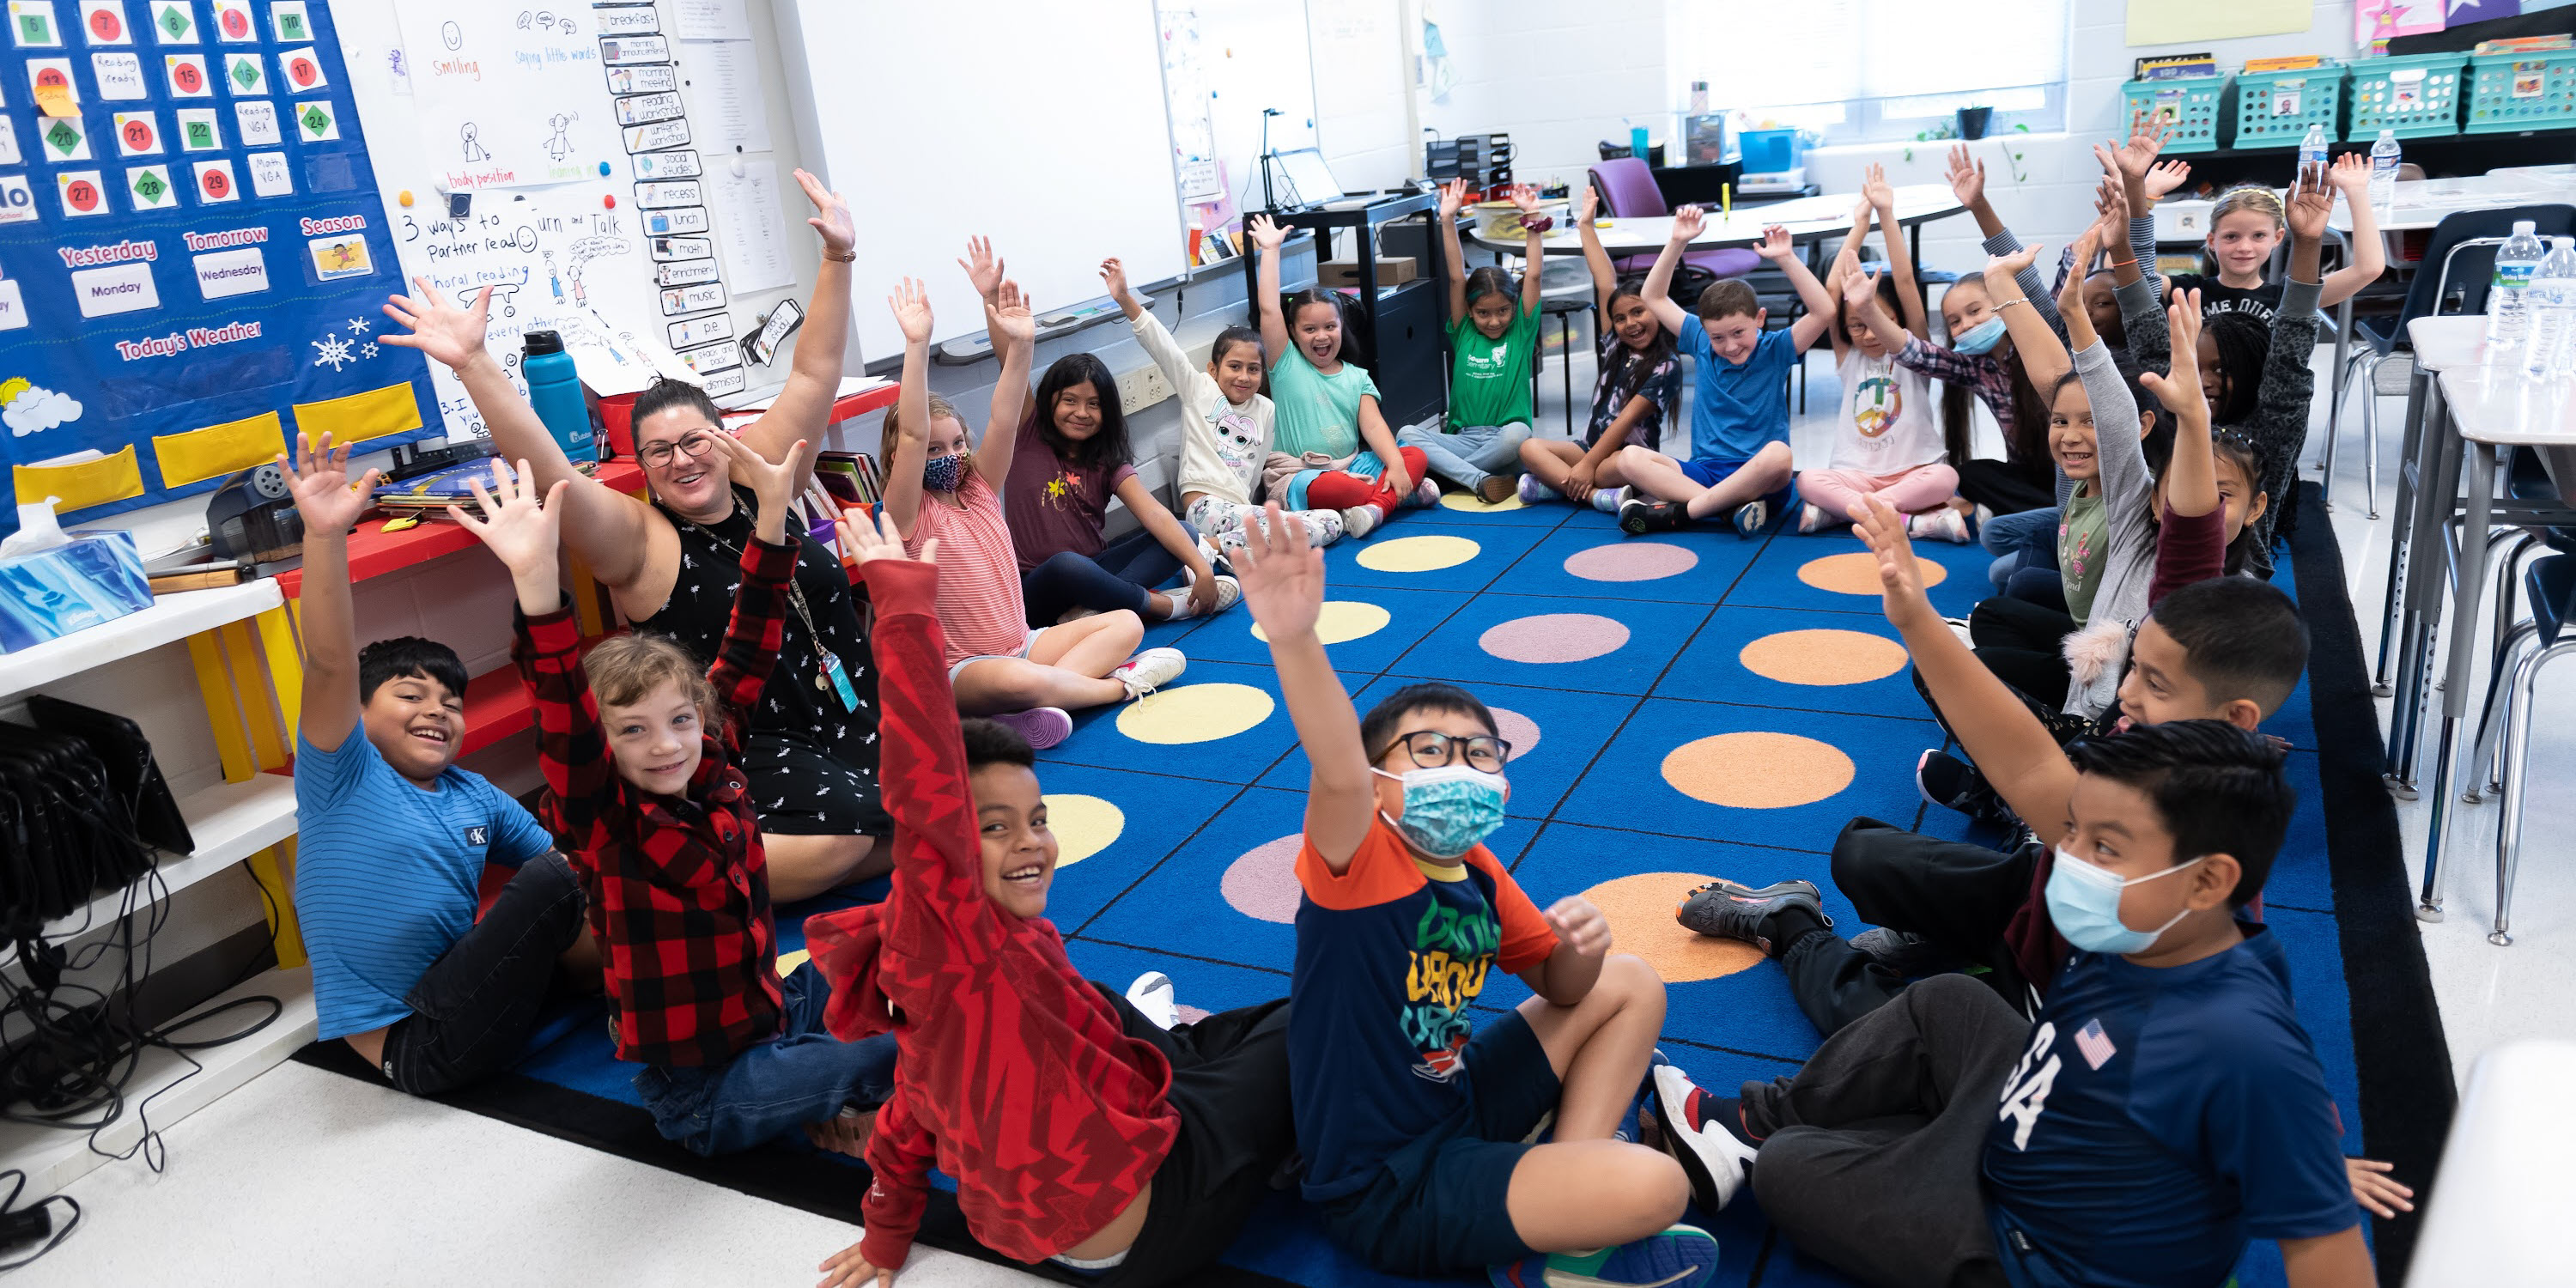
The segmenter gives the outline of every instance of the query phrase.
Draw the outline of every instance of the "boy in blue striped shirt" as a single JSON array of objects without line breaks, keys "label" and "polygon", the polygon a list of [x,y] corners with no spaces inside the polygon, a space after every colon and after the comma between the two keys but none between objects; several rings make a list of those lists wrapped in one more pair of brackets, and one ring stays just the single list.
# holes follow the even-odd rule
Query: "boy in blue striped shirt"
[{"label": "boy in blue striped shirt", "polygon": [[[456,768],[467,674],[452,648],[412,636],[357,648],[348,562],[347,531],[369,504],[376,471],[351,484],[346,444],[334,451],[327,433],[318,445],[299,437],[297,462],[279,456],[305,527],[302,610],[306,681],[295,763],[299,834],[294,896],[312,964],[321,1039],[343,1038],[400,1089],[420,1096],[448,1091],[496,1071],[518,1055],[561,959],[595,987],[597,959],[586,943],[583,894],[569,865],[528,810],[479,775]],[[476,921],[479,881],[488,862],[518,869],[487,914]]]}]

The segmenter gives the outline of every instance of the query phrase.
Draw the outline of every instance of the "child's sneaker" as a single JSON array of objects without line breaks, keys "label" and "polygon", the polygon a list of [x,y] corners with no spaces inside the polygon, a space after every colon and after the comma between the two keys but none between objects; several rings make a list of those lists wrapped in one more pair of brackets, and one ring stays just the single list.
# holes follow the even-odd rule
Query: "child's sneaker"
[{"label": "child's sneaker", "polygon": [[1126,990],[1125,997],[1140,1013],[1164,1030],[1173,1029],[1179,1022],[1175,985],[1168,975],[1158,971],[1149,971],[1137,977]]},{"label": "child's sneaker", "polygon": [[1621,504],[1618,510],[1620,529],[1631,535],[1641,535],[1651,532],[1678,530],[1689,521],[1686,507],[1671,502],[1653,501],[1632,497]]},{"label": "child's sneaker", "polygon": [[[1759,947],[1766,955],[1779,956],[1808,924],[1828,930],[1835,923],[1821,908],[1820,890],[1810,881],[1792,880],[1758,888],[1719,878],[1691,891],[1676,911],[1677,922],[1695,933],[1738,940]],[[1775,923],[1786,915],[1797,929],[1796,933]]]},{"label": "child's sneaker", "polygon": [[1956,509],[1946,505],[1936,510],[1908,517],[1907,524],[1909,538],[1917,540],[1938,540],[1964,545],[1972,539],[1967,519]]},{"label": "child's sneaker", "polygon": [[1917,780],[1919,793],[1927,803],[1951,809],[1978,820],[2003,825],[2009,821],[2009,815],[1992,787],[1976,767],[1937,749],[1925,751],[1918,759]]},{"label": "child's sneaker", "polygon": [[1045,750],[1060,744],[1070,736],[1073,726],[1069,714],[1061,708],[1041,707],[989,717],[994,721],[1019,733],[1034,750]]},{"label": "child's sneaker", "polygon": [[[1193,593],[1197,580],[1192,570],[1184,569],[1185,582],[1181,587],[1161,592],[1173,600],[1173,608],[1167,619],[1177,621],[1191,618],[1197,615]],[[1241,600],[1240,581],[1231,575],[1220,573],[1214,576],[1217,602],[1210,613],[1223,613]]]},{"label": "child's sneaker", "polygon": [[1417,508],[1430,508],[1439,504],[1443,492],[1436,480],[1427,477],[1422,479],[1408,499],[1407,503]]},{"label": "child's sneaker", "polygon": [[1943,623],[1961,643],[1973,650],[1978,646],[1973,633],[1972,625],[1968,619],[1952,617],[1944,617]]},{"label": "child's sneaker", "polygon": [[1535,1255],[1516,1263],[1489,1267],[1490,1282],[1500,1288],[1698,1288],[1713,1279],[1718,1263],[1718,1243],[1708,1232],[1688,1225],[1674,1225],[1661,1233],[1623,1245],[1588,1253],[1556,1253]]},{"label": "child's sneaker", "polygon": [[1802,506],[1798,529],[1801,535],[1811,535],[1829,526],[1830,519],[1822,507],[1812,503],[1807,503]]},{"label": "child's sneaker", "polygon": [[1967,964],[1960,956],[1914,933],[1880,926],[1855,936],[1849,942],[1853,948],[1866,954],[1899,976],[1910,979],[1955,970]]},{"label": "child's sneaker", "polygon": [[1186,668],[1186,659],[1179,650],[1168,647],[1157,647],[1144,650],[1110,672],[1107,678],[1116,680],[1126,687],[1130,699],[1140,699],[1181,675]]},{"label": "child's sneaker", "polygon": [[1363,505],[1338,511],[1344,533],[1354,539],[1365,539],[1379,526],[1383,519],[1381,512],[1374,506]]},{"label": "child's sneaker", "polygon": [[1739,535],[1748,538],[1758,535],[1769,523],[1770,513],[1767,501],[1755,500],[1737,508],[1732,517],[1733,526]]},{"label": "child's sneaker", "polygon": [[1516,486],[1516,496],[1525,504],[1537,504],[1558,495],[1556,490],[1549,487],[1533,473],[1525,473],[1520,476]]},{"label": "child's sneaker", "polygon": [[1682,1164],[1692,1184],[1694,1197],[1704,1213],[1715,1214],[1748,1182],[1760,1143],[1744,1128],[1739,1099],[1715,1096],[1697,1086],[1676,1066],[1662,1063],[1650,1070],[1656,1089],[1648,1107],[1662,1138],[1662,1147]]},{"label": "child's sneaker", "polygon": [[1633,493],[1631,487],[1624,486],[1617,488],[1597,488],[1590,499],[1592,507],[1603,512],[1617,515],[1628,500],[1632,499]]}]

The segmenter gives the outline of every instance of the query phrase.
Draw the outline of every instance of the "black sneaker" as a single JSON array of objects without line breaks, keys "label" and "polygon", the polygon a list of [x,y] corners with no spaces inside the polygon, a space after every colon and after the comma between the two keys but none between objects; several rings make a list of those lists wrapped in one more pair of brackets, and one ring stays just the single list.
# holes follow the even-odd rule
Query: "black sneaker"
[{"label": "black sneaker", "polygon": [[1850,940],[1851,945],[1897,975],[1909,979],[1947,972],[1965,964],[1964,959],[1914,933],[1882,927],[1863,932]]},{"label": "black sneaker", "polygon": [[1651,532],[1678,530],[1689,521],[1684,505],[1633,497],[1621,505],[1619,512],[1619,527],[1629,535],[1641,535]]},{"label": "black sneaker", "polygon": [[1938,750],[1928,750],[1919,758],[1916,776],[1920,795],[1928,803],[1957,811],[1977,820],[2001,826],[2009,825],[2012,816],[1993,789],[1974,766]]},{"label": "black sneaker", "polygon": [[1755,945],[1770,956],[1789,946],[1783,942],[1775,947],[1772,918],[1786,909],[1802,908],[1823,928],[1830,929],[1834,922],[1822,909],[1819,889],[1809,880],[1792,880],[1758,888],[1720,879],[1692,890],[1676,911],[1679,923],[1696,933],[1733,939]]}]

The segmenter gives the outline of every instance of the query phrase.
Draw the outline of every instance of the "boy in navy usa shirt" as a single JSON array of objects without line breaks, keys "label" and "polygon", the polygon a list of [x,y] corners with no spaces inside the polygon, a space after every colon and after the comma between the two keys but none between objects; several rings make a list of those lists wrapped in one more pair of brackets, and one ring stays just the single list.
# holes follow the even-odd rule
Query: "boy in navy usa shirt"
[{"label": "boy in navy usa shirt", "polygon": [[[1805,1250],[1867,1283],[2171,1288],[2225,1284],[2251,1238],[2278,1241],[2291,1288],[2373,1284],[2375,1277],[2341,1148],[2342,1126],[2308,1038],[2293,1015],[2284,950],[2264,928],[2234,915],[2261,890],[2296,803],[2282,773],[2283,753],[2259,736],[2218,720],[2175,720],[2060,749],[2035,723],[2010,718],[2019,701],[1973,659],[1926,651],[1917,664],[1961,671],[1935,683],[1975,682],[1959,735],[2020,817],[2062,829],[2046,902],[2073,951],[2034,1024],[1972,977],[1935,975],[1837,1032],[1795,1077],[1744,1085],[1740,1101],[1694,1092],[1678,1112],[1659,1112],[1689,1171],[1745,1167],[1765,1214]],[[1942,629],[1923,596],[1900,516],[1875,503],[1860,528],[1877,554],[1890,620]]]}]

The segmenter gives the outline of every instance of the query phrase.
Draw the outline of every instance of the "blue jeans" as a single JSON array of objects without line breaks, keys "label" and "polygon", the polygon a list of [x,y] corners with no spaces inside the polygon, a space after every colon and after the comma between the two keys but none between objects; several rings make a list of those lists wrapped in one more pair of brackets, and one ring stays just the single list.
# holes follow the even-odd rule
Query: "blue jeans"
[{"label": "blue jeans", "polygon": [[2005,591],[2013,574],[2026,568],[2056,569],[2055,539],[2063,511],[2053,507],[1994,516],[1986,520],[1981,531],[1981,543],[1986,552],[1997,556],[1988,574],[1997,591]]},{"label": "blue jeans", "polygon": [[[1149,530],[1141,528],[1107,544],[1097,555],[1085,556],[1065,550],[1022,574],[1025,614],[1030,627],[1055,625],[1068,610],[1079,607],[1103,613],[1123,608],[1143,614],[1149,591],[1174,578],[1182,569],[1182,561],[1160,545]],[[1195,541],[1198,533],[1184,522],[1183,530]]]},{"label": "blue jeans", "polygon": [[1473,491],[1494,472],[1518,464],[1520,444],[1531,436],[1528,424],[1517,422],[1499,426],[1462,427],[1448,432],[1410,428],[1397,434],[1399,446],[1413,446],[1422,449],[1431,473]]},{"label": "blue jeans", "polygon": [[873,1106],[891,1097],[897,1049],[891,1033],[848,1044],[830,1036],[823,1019],[831,987],[809,961],[782,980],[783,1028],[780,1036],[742,1051],[723,1067],[648,1066],[635,1075],[634,1084],[662,1134],[703,1157],[749,1149],[803,1124],[829,1120],[848,1105]]}]

